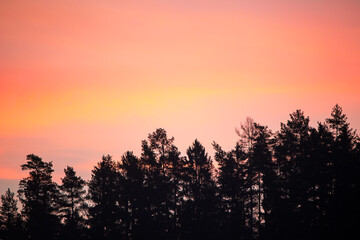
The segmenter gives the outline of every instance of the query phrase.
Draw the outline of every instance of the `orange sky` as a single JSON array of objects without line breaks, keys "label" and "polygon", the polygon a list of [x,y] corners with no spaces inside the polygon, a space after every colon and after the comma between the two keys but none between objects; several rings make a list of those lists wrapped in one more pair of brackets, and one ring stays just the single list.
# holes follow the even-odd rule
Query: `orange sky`
[{"label": "orange sky", "polygon": [[165,128],[183,153],[196,137],[212,152],[211,143],[213,139],[229,150],[236,142],[235,127],[248,116],[276,131],[289,114],[300,107],[309,116],[313,124],[328,117],[333,106],[340,103],[354,128],[360,128],[360,3],[356,0],[336,0],[262,1],[258,0],[186,1],[182,0],[132,1],[59,0],[45,1],[0,1],[0,180],[1,192],[11,179],[17,180],[24,176],[19,165],[25,162],[26,154],[34,153],[55,164],[55,180],[60,178],[66,165],[70,165],[88,180],[92,168],[103,154],[112,154],[117,161],[126,150],[133,150],[136,154],[140,153],[141,140],[158,127]]}]

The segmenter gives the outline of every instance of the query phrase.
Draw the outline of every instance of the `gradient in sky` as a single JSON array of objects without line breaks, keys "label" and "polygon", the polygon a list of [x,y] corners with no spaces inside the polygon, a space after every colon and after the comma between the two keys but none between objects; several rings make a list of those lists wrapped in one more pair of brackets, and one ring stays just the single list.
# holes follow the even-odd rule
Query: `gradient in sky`
[{"label": "gradient in sky", "polygon": [[73,166],[78,173],[86,179],[90,179],[90,171],[103,154],[111,154],[117,161],[126,150],[132,150],[139,156],[141,141],[151,132],[160,127],[165,128],[183,154],[196,137],[212,154],[211,143],[214,139],[227,150],[234,146],[237,139],[234,129],[248,116],[274,130],[280,129],[280,122],[286,122],[290,113],[300,108],[309,116],[313,125],[329,116],[333,106],[338,103],[342,106],[353,128],[360,129],[360,2],[356,0],[309,0],[289,1],[285,0],[265,1],[257,0],[185,1],[176,0],[136,1],[54,0],[50,1],[2,0],[0,7],[0,194],[9,186],[14,188],[25,174],[20,168],[29,152],[39,155],[46,161],[53,161],[56,182],[63,176],[63,169],[68,165]]}]

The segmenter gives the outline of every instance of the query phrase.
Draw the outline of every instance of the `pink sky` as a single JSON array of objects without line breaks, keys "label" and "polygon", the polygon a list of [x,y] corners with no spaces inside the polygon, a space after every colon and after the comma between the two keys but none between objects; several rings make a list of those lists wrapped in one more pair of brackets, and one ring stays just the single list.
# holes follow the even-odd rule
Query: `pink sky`
[{"label": "pink sky", "polygon": [[313,125],[329,116],[333,106],[338,103],[342,106],[353,128],[360,129],[360,4],[357,0],[277,1],[177,1],[94,1],[38,1],[0,1],[0,149],[0,186],[2,191],[11,179],[17,180],[24,176],[20,168],[29,153],[37,154],[47,161],[54,161],[56,181],[62,177],[64,168],[71,164],[83,178],[89,179],[91,169],[103,154],[112,154],[117,161],[127,149],[140,154],[141,140],[158,127],[165,128],[183,154],[188,147],[197,137],[212,154],[211,143],[214,139],[228,151],[234,145],[237,138],[234,129],[248,116],[274,130],[278,130],[281,122],[286,122],[290,113],[299,108],[309,115]]}]

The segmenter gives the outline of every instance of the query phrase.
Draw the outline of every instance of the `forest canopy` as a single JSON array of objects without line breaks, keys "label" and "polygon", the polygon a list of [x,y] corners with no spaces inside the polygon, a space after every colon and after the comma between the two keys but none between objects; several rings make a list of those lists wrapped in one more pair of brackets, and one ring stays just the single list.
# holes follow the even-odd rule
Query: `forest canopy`
[{"label": "forest canopy", "polygon": [[[164,129],[157,129],[141,142],[141,155],[137,156],[131,151],[125,152],[121,159],[115,160],[109,155],[104,155],[93,169],[90,181],[83,180],[70,165],[66,168],[60,184],[52,180],[53,164],[34,154],[27,155],[26,162],[20,167],[29,174],[20,181],[17,196],[9,189],[1,196],[0,219],[0,239],[29,239],[33,240],[70,239],[221,239],[266,240],[356,239],[360,237],[360,141],[355,129],[351,128],[346,116],[339,105],[335,105],[329,117],[315,127],[309,126],[309,118],[300,109],[293,112],[286,123],[281,123],[281,129],[275,132],[249,118],[236,130],[238,140],[230,151],[225,151],[218,143],[213,142],[214,156],[210,157],[201,143],[196,138],[188,148],[185,155],[181,155],[174,143],[174,137],[169,137]],[[19,200],[22,207],[20,211],[16,205]]]}]

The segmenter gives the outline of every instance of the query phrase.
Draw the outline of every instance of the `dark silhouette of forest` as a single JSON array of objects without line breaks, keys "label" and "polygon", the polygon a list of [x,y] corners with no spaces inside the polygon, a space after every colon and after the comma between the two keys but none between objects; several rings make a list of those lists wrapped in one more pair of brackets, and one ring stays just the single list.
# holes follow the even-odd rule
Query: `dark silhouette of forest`
[{"label": "dark silhouette of forest", "polygon": [[124,239],[220,239],[269,240],[360,239],[360,142],[355,130],[351,129],[342,108],[336,104],[328,119],[314,127],[309,126],[309,118],[300,110],[295,111],[279,131],[274,132],[248,118],[237,131],[239,140],[231,151],[224,151],[219,144],[212,142],[216,154],[212,160],[201,143],[196,139],[186,151],[186,156],[182,156],[174,143],[174,138],[169,138],[164,129],[157,129],[142,141],[141,157],[127,151],[118,162],[107,155],[93,168],[90,182],[85,182],[70,166],[65,169],[61,184],[56,184],[52,179],[53,165],[32,154],[28,155],[21,169],[28,172],[28,176],[20,181],[18,195],[22,210],[18,210],[14,193],[9,190],[1,197],[0,220],[0,239],[29,239],[33,240],[70,239],[93,239],[97,240]]}]

